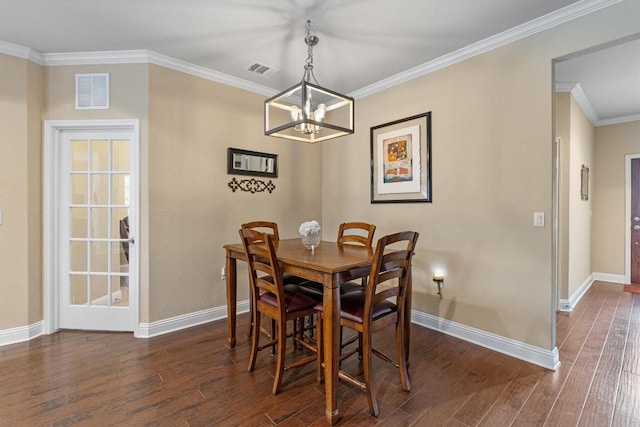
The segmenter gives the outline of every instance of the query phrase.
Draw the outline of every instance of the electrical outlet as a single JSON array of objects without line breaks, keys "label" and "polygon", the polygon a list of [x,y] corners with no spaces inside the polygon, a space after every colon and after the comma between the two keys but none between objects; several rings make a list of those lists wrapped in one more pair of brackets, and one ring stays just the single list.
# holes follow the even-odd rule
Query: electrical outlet
[{"label": "electrical outlet", "polygon": [[225,280],[226,278],[226,267],[222,267],[221,272],[221,280]]}]

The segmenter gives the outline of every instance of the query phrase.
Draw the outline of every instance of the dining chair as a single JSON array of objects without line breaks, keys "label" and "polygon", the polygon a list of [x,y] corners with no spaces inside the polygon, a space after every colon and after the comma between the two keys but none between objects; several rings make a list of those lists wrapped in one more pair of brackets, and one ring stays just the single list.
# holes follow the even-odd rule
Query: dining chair
[{"label": "dining chair", "polygon": [[[273,241],[275,242],[279,241],[279,232],[277,223],[269,221],[258,220],[245,223],[241,225],[241,229],[250,229],[271,234]],[[293,284],[298,284],[306,280],[305,279],[285,273],[282,274],[284,285]],[[253,326],[253,313],[251,310],[252,306],[250,302],[250,310],[248,336],[252,336]]]},{"label": "dining chair", "polygon": [[[284,285],[281,270],[277,259],[273,235],[245,228],[239,230],[248,265],[252,310],[254,314],[255,325],[260,325],[261,315],[265,315],[275,323],[276,331],[272,329],[269,341],[261,345],[260,340],[261,334],[258,330],[253,334],[248,369],[249,373],[254,370],[258,351],[270,347],[277,346],[277,354],[276,371],[272,391],[276,395],[280,390],[284,371],[310,363],[316,360],[317,347],[314,340],[297,332],[304,329],[301,319],[314,313],[314,307],[318,304],[318,300],[299,292],[299,284]],[[288,364],[285,364],[287,333],[287,325],[290,321],[294,323],[292,336],[295,348],[299,345],[309,350],[314,354],[302,356]]]},{"label": "dining chair", "polygon": [[376,227],[375,225],[362,222],[346,222],[339,225],[337,241],[340,244],[359,244],[365,246],[372,247],[373,239]]},{"label": "dining chair", "polygon": [[[409,278],[412,258],[419,235],[417,232],[406,231],[384,236],[378,240],[367,284],[361,292],[351,292],[341,296],[340,326],[352,329],[362,335],[362,358],[364,382],[340,369],[339,378],[364,390],[367,395],[369,410],[372,415],[378,417],[379,411],[372,375],[372,354],[400,369],[400,384],[405,392],[411,390],[407,367],[405,340],[405,329],[410,326],[405,324],[405,305],[406,291]],[[395,325],[395,340],[396,354],[395,361],[373,347],[372,339],[374,333],[391,325]],[[322,364],[324,353],[322,340],[318,340],[318,379],[322,379]],[[316,307],[318,316],[317,333],[321,337],[323,325],[323,307],[319,303]],[[348,354],[340,356],[342,360],[358,351],[355,350]]]},{"label": "dining chair", "polygon": [[[346,222],[340,224],[336,241],[339,245],[350,245],[363,246],[371,248],[376,227],[375,225],[363,222]],[[354,291],[358,292],[362,290],[362,286],[366,285],[367,278],[366,276],[361,279],[361,283],[351,282],[347,282],[340,285],[340,291],[341,295]],[[318,284],[312,282],[305,285],[305,291],[313,293],[321,298],[323,294],[322,284]],[[359,335],[352,337],[341,345],[345,347],[353,343],[357,339],[361,339]],[[313,327],[313,318],[311,318],[306,322]],[[340,328],[340,342],[342,342],[343,330],[344,329]]]},{"label": "dining chair", "polygon": [[[336,242],[341,245],[352,245],[365,246],[371,248],[372,242],[376,227],[375,225],[362,222],[348,222],[340,224]],[[340,294],[348,293],[353,290],[361,290],[367,279],[366,276],[362,278],[362,284],[351,282],[347,282],[340,285]],[[313,292],[317,295],[322,296],[323,292],[322,285],[313,282],[306,285],[310,292]]]},{"label": "dining chair", "polygon": [[[365,246],[371,248],[376,227],[375,225],[362,222],[346,222],[339,225],[337,241],[340,244],[351,244]],[[362,278],[362,283],[358,284],[353,282],[348,282],[341,286],[341,294],[347,293],[353,290],[361,290],[361,286],[366,286],[366,276]]]}]

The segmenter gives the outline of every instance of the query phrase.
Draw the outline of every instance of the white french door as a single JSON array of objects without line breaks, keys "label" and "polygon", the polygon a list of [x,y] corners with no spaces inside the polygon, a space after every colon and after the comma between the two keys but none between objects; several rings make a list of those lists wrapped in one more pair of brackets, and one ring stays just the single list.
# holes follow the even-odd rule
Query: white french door
[{"label": "white french door", "polygon": [[58,255],[53,258],[57,264],[53,280],[51,304],[55,304],[52,329],[75,329],[121,331],[135,331],[138,319],[137,300],[137,254],[135,240],[137,225],[136,201],[138,196],[137,171],[137,128],[114,128],[97,126],[61,128],[53,142],[53,159],[57,159],[54,193],[58,196],[52,207],[55,211],[55,227],[53,248],[57,248]]}]

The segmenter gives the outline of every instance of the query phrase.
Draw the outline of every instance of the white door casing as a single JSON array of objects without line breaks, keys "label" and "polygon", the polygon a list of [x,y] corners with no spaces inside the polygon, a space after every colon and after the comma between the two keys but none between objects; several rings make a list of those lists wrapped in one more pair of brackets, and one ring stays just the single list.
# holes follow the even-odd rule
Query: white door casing
[{"label": "white door casing", "polygon": [[[93,174],[89,171],[71,172],[69,141],[98,139],[104,147],[104,141],[128,140],[130,149],[129,168],[122,176],[128,176],[130,193],[128,205],[130,235],[134,240],[138,231],[139,181],[139,120],[99,120],[95,121],[46,121],[44,133],[44,222],[43,226],[44,294],[44,333],[52,333],[62,328],[133,331],[137,335],[139,324],[139,274],[138,267],[139,253],[135,244],[129,244],[128,271],[115,267],[108,272],[102,268],[96,269],[105,272],[91,272],[91,264],[84,269],[70,265],[70,245],[113,247],[122,243],[117,232],[118,215],[109,216],[111,225],[104,224],[105,229],[109,229],[110,236],[78,236],[72,236],[70,225],[71,210],[82,211],[123,212],[123,206],[110,206],[111,201],[92,206],[90,201],[75,207],[71,198],[71,180],[111,182],[121,177],[120,172],[104,171]],[[81,278],[87,282],[85,301],[75,301],[70,295],[71,278]],[[115,295],[122,296],[119,290],[115,291],[128,278],[128,303],[124,307],[115,304]],[[118,265],[117,259],[112,254],[109,258],[109,265]],[[98,289],[101,298],[90,295]],[[91,249],[86,257],[91,258]],[[106,214],[95,217],[106,218]]]}]

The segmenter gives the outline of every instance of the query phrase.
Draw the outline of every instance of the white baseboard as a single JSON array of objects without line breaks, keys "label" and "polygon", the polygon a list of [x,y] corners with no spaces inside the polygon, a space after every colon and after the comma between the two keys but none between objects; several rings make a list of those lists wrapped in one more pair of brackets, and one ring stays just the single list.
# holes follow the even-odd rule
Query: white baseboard
[{"label": "white baseboard", "polygon": [[593,280],[603,281],[621,284],[627,284],[626,278],[624,274],[616,274],[604,273],[594,272],[592,274]]},{"label": "white baseboard", "polygon": [[[178,316],[149,323],[140,323],[138,329],[134,334],[137,338],[148,338],[191,327],[205,323],[226,318],[227,316],[227,311],[226,306],[216,307],[196,312]],[[237,303],[237,313],[241,313],[248,312],[248,300]]]},{"label": "white baseboard", "polygon": [[572,311],[575,306],[580,300],[596,280],[621,284],[627,284],[625,275],[595,272],[590,275],[576,291],[568,299],[559,299],[559,311]]},{"label": "white baseboard", "polygon": [[30,340],[39,336],[43,334],[43,321],[39,321],[31,325],[25,326],[9,329],[4,330],[0,330],[0,346],[12,344]]},{"label": "white baseboard", "polygon": [[589,289],[594,281],[593,274],[590,274],[575,292],[567,299],[559,299],[559,310],[568,312],[572,311],[575,306]]},{"label": "white baseboard", "polygon": [[[412,310],[412,322],[418,325],[432,329],[496,351],[549,369],[555,369],[559,361],[559,357],[557,348],[551,351],[543,349],[524,343],[434,316],[414,310]],[[227,314],[226,305],[149,323],[141,323],[135,334],[137,338],[149,338],[209,322],[226,318]],[[43,322],[39,322],[33,325],[0,331],[0,346],[28,340],[43,334]],[[248,300],[237,303],[237,313],[248,312]]]},{"label": "white baseboard", "polygon": [[508,355],[545,368],[555,370],[559,362],[559,353],[557,347],[552,350],[547,350],[514,340],[471,327],[418,311],[412,309],[412,323],[438,331],[504,354]]},{"label": "white baseboard", "polygon": [[[470,327],[420,312],[413,310],[412,315],[412,322],[421,326],[429,328],[499,352],[550,369],[555,369],[559,360],[557,348],[552,351],[546,350]],[[141,324],[139,332],[136,336],[142,338],[147,338],[171,332],[212,321],[228,317],[226,307],[219,307],[146,324]],[[241,301],[236,308],[238,313],[248,312],[248,301]]]}]

